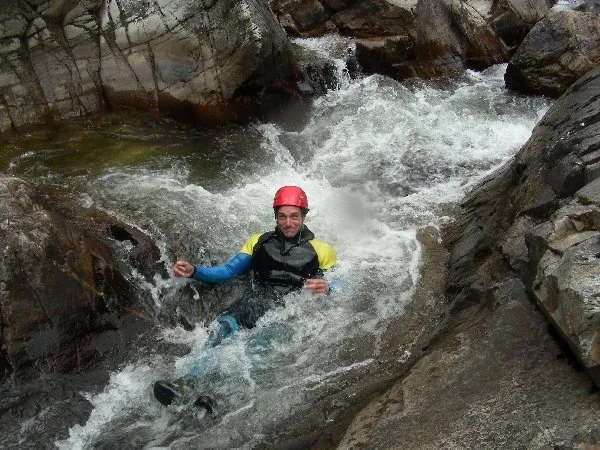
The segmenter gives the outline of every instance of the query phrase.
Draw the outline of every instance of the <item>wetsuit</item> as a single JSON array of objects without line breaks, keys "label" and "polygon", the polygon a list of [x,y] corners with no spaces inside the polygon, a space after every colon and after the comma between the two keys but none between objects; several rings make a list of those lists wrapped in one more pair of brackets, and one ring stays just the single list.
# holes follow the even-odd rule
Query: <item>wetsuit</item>
[{"label": "wetsuit", "polygon": [[[210,336],[207,345],[213,347],[232,334],[240,327],[253,328],[260,317],[270,308],[284,304],[283,295],[302,288],[306,279],[323,277],[323,272],[336,264],[336,254],[330,246],[314,239],[313,233],[303,225],[299,234],[291,239],[285,238],[279,229],[262,234],[255,234],[248,239],[238,254],[222,265],[214,267],[194,266],[193,279],[210,283],[221,283],[252,269],[253,283],[240,299],[234,303],[230,309],[218,318],[218,330]],[[164,405],[170,405],[176,398],[184,398],[196,390],[194,381],[202,376],[203,365],[202,352],[200,357],[188,370],[186,376],[174,381],[159,380],[154,385],[154,394],[158,401]],[[205,408],[209,413],[213,412],[214,401],[208,396],[201,395],[195,400],[194,406]]]},{"label": "wetsuit", "polygon": [[321,278],[324,271],[333,267],[336,262],[336,255],[333,249],[327,244],[314,239],[314,235],[305,225],[294,238],[286,238],[279,229],[262,234],[252,235],[241,248],[240,252],[223,265],[214,267],[194,266],[193,279],[213,283],[220,283],[231,279],[251,269],[253,277],[253,284],[244,294],[224,315],[220,316],[219,322],[227,321],[234,332],[238,325],[251,329],[267,310],[284,304],[283,296],[290,292],[301,289],[308,278]]}]

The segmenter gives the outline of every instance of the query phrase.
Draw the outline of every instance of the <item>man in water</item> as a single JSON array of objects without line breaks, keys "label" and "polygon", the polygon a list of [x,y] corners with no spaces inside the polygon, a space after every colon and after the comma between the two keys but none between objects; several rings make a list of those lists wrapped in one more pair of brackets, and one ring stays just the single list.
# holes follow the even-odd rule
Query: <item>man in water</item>
[{"label": "man in water", "polygon": [[[217,333],[210,338],[209,345],[216,345],[241,327],[248,328],[254,327],[258,319],[270,309],[284,304],[283,296],[291,292],[304,289],[315,295],[325,295],[329,293],[329,285],[323,278],[324,271],[332,268],[336,262],[336,254],[328,244],[315,240],[314,235],[303,223],[309,210],[306,193],[298,186],[283,186],[276,192],[273,203],[276,226],[274,231],[253,235],[248,239],[239,252],[223,265],[212,267],[194,265],[186,261],[177,261],[173,268],[173,274],[177,277],[186,277],[210,283],[219,283],[227,281],[250,270],[253,277],[252,285],[232,307],[217,319],[219,326]],[[157,382],[154,389],[157,399],[164,404],[170,404],[174,398],[182,395],[179,391],[179,386],[173,383]]]}]

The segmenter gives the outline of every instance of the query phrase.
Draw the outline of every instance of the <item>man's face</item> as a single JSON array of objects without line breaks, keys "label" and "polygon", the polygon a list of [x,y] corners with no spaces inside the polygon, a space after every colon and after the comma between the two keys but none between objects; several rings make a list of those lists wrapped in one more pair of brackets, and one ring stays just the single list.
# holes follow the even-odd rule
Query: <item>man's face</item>
[{"label": "man's face", "polygon": [[283,206],[278,208],[276,215],[277,226],[286,238],[291,238],[297,235],[302,227],[303,221],[302,212],[301,208],[294,206]]}]

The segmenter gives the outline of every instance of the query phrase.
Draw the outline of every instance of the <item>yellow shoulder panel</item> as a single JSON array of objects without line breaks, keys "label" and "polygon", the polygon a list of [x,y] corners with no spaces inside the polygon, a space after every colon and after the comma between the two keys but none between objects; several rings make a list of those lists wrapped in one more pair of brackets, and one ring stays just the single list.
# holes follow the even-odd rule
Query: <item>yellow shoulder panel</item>
[{"label": "yellow shoulder panel", "polygon": [[337,257],[335,252],[332,247],[325,243],[317,240],[309,240],[310,244],[312,245],[316,252],[318,256],[319,268],[325,270],[329,269],[335,265],[337,261]]},{"label": "yellow shoulder panel", "polygon": [[251,236],[244,244],[241,249],[240,252],[252,256],[253,254],[253,249],[261,235],[260,233],[256,233]]}]

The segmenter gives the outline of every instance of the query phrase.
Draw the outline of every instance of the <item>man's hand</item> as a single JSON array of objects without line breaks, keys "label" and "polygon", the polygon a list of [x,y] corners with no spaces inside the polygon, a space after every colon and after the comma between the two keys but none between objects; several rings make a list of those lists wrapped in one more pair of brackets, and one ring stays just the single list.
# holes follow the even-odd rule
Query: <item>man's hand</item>
[{"label": "man's hand", "polygon": [[304,285],[304,288],[310,291],[314,295],[324,295],[328,294],[329,288],[327,282],[323,279],[307,279]]},{"label": "man's hand", "polygon": [[177,261],[173,267],[172,272],[175,277],[185,277],[189,278],[193,274],[194,270],[194,266],[186,261],[181,260]]}]

